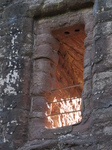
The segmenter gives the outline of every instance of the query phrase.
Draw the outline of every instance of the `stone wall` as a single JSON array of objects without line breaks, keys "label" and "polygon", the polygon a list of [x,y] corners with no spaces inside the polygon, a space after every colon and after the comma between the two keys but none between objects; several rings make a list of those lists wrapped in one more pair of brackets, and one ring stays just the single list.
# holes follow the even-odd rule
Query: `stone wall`
[{"label": "stone wall", "polygon": [[[11,0],[1,0],[0,5],[0,78],[0,89],[1,93],[0,102],[0,150],[14,150],[18,149],[25,150],[55,149],[66,150],[76,150],[80,149],[85,150],[90,150],[94,149],[101,150],[111,150],[112,140],[111,142],[112,134],[111,107],[112,103],[111,88],[112,73],[111,64],[111,55],[112,17],[112,4],[111,0],[96,0],[93,8],[94,20],[92,14],[86,14],[82,19],[85,23],[85,30],[87,37],[84,42],[86,49],[84,57],[84,77],[83,100],[83,119],[80,125],[66,127],[53,130],[44,130],[43,119],[43,109],[45,105],[45,99],[42,94],[38,94],[41,90],[38,85],[38,83],[44,72],[39,73],[36,71],[36,76],[34,73],[35,68],[34,64],[37,60],[35,61],[41,53],[35,52],[35,41],[39,42],[39,38],[41,43],[48,34],[46,28],[39,28],[37,36],[35,29],[36,22],[40,22],[40,25],[45,25],[46,21],[46,17],[49,17],[62,14],[66,13],[70,11],[74,14],[82,12],[88,12],[88,7],[93,7],[93,0],[73,0],[62,0],[54,1],[48,0],[44,1],[18,0],[15,1]],[[50,56],[45,53],[44,56],[53,58],[53,62],[57,58],[57,54],[55,53]],[[42,85],[44,89],[41,93],[45,93],[51,89],[46,88],[46,83]],[[36,106],[40,106],[44,106],[38,111]],[[56,48],[55,39],[53,39],[54,44],[54,48]],[[39,132],[41,128],[43,124],[43,132]],[[48,40],[52,41],[49,35]],[[41,112],[39,113],[34,113],[34,111]],[[43,37],[39,36],[43,33]],[[51,83],[47,80],[48,84]],[[60,23],[60,19],[57,23]]]},{"label": "stone wall", "polygon": [[[28,117],[30,106],[30,79],[31,73],[30,75],[31,65],[31,52],[33,48],[33,23],[32,18],[29,18],[22,14],[23,13],[24,13],[27,6],[23,8],[22,9],[22,4],[15,4],[14,5],[12,1],[4,1],[4,0],[0,2],[1,13],[0,30],[0,64],[1,62],[0,69],[0,86],[1,92],[0,97],[1,95],[0,102],[0,112],[1,116],[0,121],[0,133],[1,131],[0,137],[1,149],[5,149],[3,150],[10,149],[16,149],[21,146],[26,142],[27,138],[28,126],[27,128],[28,121]],[[20,7],[18,6],[21,5]]]}]

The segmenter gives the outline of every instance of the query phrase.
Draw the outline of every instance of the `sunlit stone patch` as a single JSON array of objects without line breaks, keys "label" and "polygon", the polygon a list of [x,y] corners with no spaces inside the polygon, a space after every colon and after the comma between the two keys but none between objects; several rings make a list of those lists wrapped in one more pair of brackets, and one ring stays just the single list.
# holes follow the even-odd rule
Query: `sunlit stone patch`
[{"label": "sunlit stone patch", "polygon": [[59,127],[72,125],[77,123],[81,122],[82,117],[81,115],[82,99],[80,98],[69,98],[57,100],[55,97],[52,103],[47,103],[48,111],[47,109],[46,115],[49,123],[48,126],[45,127],[50,128],[55,128]]}]

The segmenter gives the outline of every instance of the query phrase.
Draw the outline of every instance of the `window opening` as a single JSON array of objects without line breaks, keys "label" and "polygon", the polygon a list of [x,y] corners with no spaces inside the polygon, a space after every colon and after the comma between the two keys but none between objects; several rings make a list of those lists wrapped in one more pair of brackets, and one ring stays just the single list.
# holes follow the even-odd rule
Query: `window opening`
[{"label": "window opening", "polygon": [[59,30],[53,31],[53,34],[56,39],[58,39],[60,47],[58,52],[59,58],[58,64],[56,68],[56,89],[53,89],[51,95],[49,98],[50,102],[47,103],[47,107],[48,109],[46,112],[46,114],[48,122],[46,126],[46,128],[55,128],[76,124],[80,122],[81,122],[82,118],[81,114],[82,102],[83,79],[83,74],[84,66],[83,68],[84,58],[84,53],[85,49],[84,44],[84,40],[86,36],[83,25],[78,25],[78,29],[77,26],[76,26],[65,28]]}]

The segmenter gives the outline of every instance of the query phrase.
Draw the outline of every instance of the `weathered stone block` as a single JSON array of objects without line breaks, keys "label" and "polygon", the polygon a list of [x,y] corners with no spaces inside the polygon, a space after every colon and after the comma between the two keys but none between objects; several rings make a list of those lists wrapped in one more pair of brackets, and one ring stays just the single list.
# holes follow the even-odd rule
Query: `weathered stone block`
[{"label": "weathered stone block", "polygon": [[94,8],[94,12],[95,14],[99,13],[104,12],[112,8],[112,1],[110,0],[96,0],[95,3]]},{"label": "weathered stone block", "polygon": [[33,97],[31,103],[31,111],[34,112],[32,111],[37,112],[44,112],[44,114],[47,109],[48,109],[47,106],[46,102],[47,102],[46,98],[41,96],[36,96],[38,97]]},{"label": "weathered stone block", "polygon": [[111,54],[112,49],[111,51],[112,47],[112,42],[111,44],[112,39],[112,35],[111,35],[107,37],[103,37],[97,40],[95,45],[96,45],[95,55],[99,55],[103,54],[101,55],[109,53]]},{"label": "weathered stone block", "polygon": [[91,111],[90,102],[91,104],[91,99],[87,97],[88,98],[83,99],[84,107],[85,113],[87,114],[89,114],[87,113]]},{"label": "weathered stone block", "polygon": [[95,50],[93,46],[91,45],[89,45],[86,49],[84,53],[84,63],[85,63],[87,59],[88,61],[88,57],[89,58],[93,59],[94,57],[94,52]]},{"label": "weathered stone block", "polygon": [[85,68],[91,65],[92,63],[92,61],[89,57],[88,59],[84,59],[84,68]]},{"label": "weathered stone block", "polygon": [[9,108],[9,110],[17,108],[19,109],[28,110],[30,109],[30,97],[27,95],[19,95],[17,96],[14,95],[10,96],[6,96],[4,97],[4,101],[3,102],[5,107],[4,110],[8,110]]},{"label": "weathered stone block", "polygon": [[84,71],[83,75],[83,79],[86,80],[90,79],[92,74],[91,71],[91,66],[89,66],[85,68]]},{"label": "weathered stone block", "polygon": [[[30,133],[29,135],[30,139],[30,140],[35,139],[55,139],[62,135],[65,135],[65,137],[67,133],[69,134],[72,130],[72,126],[65,127],[61,128],[53,129],[48,129],[44,127],[48,124],[48,120],[45,119],[47,118],[42,119],[36,118],[32,118],[30,121],[30,127],[29,125],[30,131],[29,129]],[[35,125],[34,123],[35,121]],[[33,127],[32,125],[33,123]]]},{"label": "weathered stone block", "polygon": [[[32,31],[33,33],[33,18],[23,17],[22,18],[18,18],[15,24],[15,25],[19,30],[20,31],[24,34],[23,35],[28,33],[33,34]],[[24,42],[24,41],[23,40],[23,42]]]},{"label": "weathered stone block", "polygon": [[45,119],[41,118],[32,118],[31,120],[30,118],[29,129],[29,136],[30,140],[37,139],[37,138],[41,139],[45,137],[46,136],[42,135],[42,132],[46,130],[45,127]]},{"label": "weathered stone block", "polygon": [[32,93],[38,95],[38,94],[42,94],[49,93],[50,92],[52,88],[54,83],[52,82],[54,82],[50,75],[43,72],[37,72],[33,74],[32,89]]},{"label": "weathered stone block", "polygon": [[[108,122],[108,123],[110,122],[110,125],[112,122],[110,118],[111,118],[112,108],[110,107],[109,108],[102,108],[102,109],[99,109],[94,111],[92,116],[93,116],[93,122],[94,124],[98,124],[99,123],[100,124],[100,123],[103,123],[104,126],[105,126],[104,123]],[[109,121],[109,122],[108,121]]]},{"label": "weathered stone block", "polygon": [[85,47],[89,46],[93,44],[93,34],[89,33],[91,34],[88,34],[88,35],[84,41],[84,45]]},{"label": "weathered stone block", "polygon": [[112,14],[111,10],[107,11],[104,11],[100,13],[96,14],[96,16],[95,21],[97,25],[97,23],[106,22],[112,20]]},{"label": "weathered stone block", "polygon": [[34,32],[36,35],[40,35],[44,33],[44,34],[48,34],[52,31],[50,31],[50,27],[49,26],[45,26],[47,25],[43,23],[42,27],[41,25],[40,27],[41,20],[38,22],[39,21],[35,22],[34,28]]},{"label": "weathered stone block", "polygon": [[50,44],[50,46],[54,49],[52,50],[57,50],[58,52],[59,48],[59,45],[57,40],[50,34],[43,34],[45,33],[42,34],[37,36],[37,46],[45,44]]},{"label": "weathered stone block", "polygon": [[112,105],[112,99],[111,95],[106,94],[108,95],[106,97],[103,93],[105,92],[103,91],[99,91],[98,90],[99,94],[95,94],[98,92],[95,92],[94,96],[91,100],[91,108],[96,109],[108,108],[109,107]]},{"label": "weathered stone block", "polygon": [[51,75],[51,76],[55,78],[56,70],[55,66],[54,65],[50,60],[46,59],[37,59],[39,60],[35,60],[33,64],[33,71],[36,72],[40,72],[41,71]]},{"label": "weathered stone block", "polygon": [[67,1],[61,0],[57,2],[58,1],[49,1],[47,0],[42,6],[42,1],[40,2],[39,0],[38,2],[36,1],[31,5],[29,10],[28,13],[30,17],[38,16],[42,15],[40,16],[49,16],[57,14],[57,12],[59,13],[63,13],[70,9],[72,10],[76,10],[82,8],[86,6],[86,7],[89,6],[93,6],[93,0],[80,1],[74,0],[76,1],[68,0]]},{"label": "weathered stone block", "polygon": [[105,55],[101,61],[96,64],[94,64],[92,72],[95,73],[104,72],[109,70],[110,68],[111,70],[112,62],[112,58],[111,54],[106,54],[108,55]]},{"label": "weathered stone block", "polygon": [[58,56],[57,51],[53,50],[51,46],[47,44],[42,44],[44,45],[41,45],[35,48],[34,53],[34,54],[33,58],[36,59],[44,58],[49,59],[55,63],[57,64],[58,62]]},{"label": "weathered stone block", "polygon": [[83,95],[85,96],[89,94],[90,92],[91,94],[92,84],[91,80],[89,80],[85,82],[83,86]]},{"label": "weathered stone block", "polygon": [[86,23],[85,27],[85,31],[87,35],[93,32],[94,24],[94,20],[91,21],[87,23]]},{"label": "weathered stone block", "polygon": [[112,126],[108,126],[106,127],[105,127],[103,132],[104,132],[105,135],[112,135]]},{"label": "weathered stone block", "polygon": [[31,57],[32,55],[32,48],[33,50],[32,44],[26,43],[24,43],[21,48],[21,45],[20,48],[20,52],[19,50],[20,55],[24,57],[24,56],[27,57]]},{"label": "weathered stone block", "polygon": [[94,37],[99,36],[101,37],[103,34],[103,36],[107,36],[112,34],[112,22],[110,21],[106,22],[103,22],[96,25],[93,32],[94,33]]},{"label": "weathered stone block", "polygon": [[110,71],[106,71],[108,72],[102,72],[94,74],[93,79],[93,91],[101,90],[105,88],[105,86],[111,83],[112,81],[112,72]]},{"label": "weathered stone block", "polygon": [[[15,131],[13,135],[14,140],[13,141],[13,145],[12,150],[14,146],[14,149],[18,149],[18,148],[23,146],[23,144],[27,141],[27,137],[28,135],[27,134],[28,130],[27,125],[24,124],[20,126],[17,126]],[[9,145],[9,147],[10,147],[10,146]]]},{"label": "weathered stone block", "polygon": [[10,18],[12,19],[17,18],[22,16],[26,16],[26,13],[28,9],[28,4],[27,3],[21,4],[23,3],[18,3],[11,5],[7,7],[3,15],[4,19],[5,18],[11,19]]}]

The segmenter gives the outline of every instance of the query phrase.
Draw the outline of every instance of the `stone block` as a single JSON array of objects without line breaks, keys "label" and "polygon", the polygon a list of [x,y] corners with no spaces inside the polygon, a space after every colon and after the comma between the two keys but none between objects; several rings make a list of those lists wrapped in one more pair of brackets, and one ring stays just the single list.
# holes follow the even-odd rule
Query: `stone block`
[{"label": "stone block", "polygon": [[91,99],[90,98],[87,98],[83,99],[83,100],[85,113],[87,114],[89,114],[87,113],[91,111],[90,102],[91,104]]},{"label": "stone block", "polygon": [[59,49],[59,44],[57,40],[50,34],[43,34],[45,33],[42,34],[37,36],[37,46],[45,44],[49,44],[53,49],[54,50],[58,51]]},{"label": "stone block", "polygon": [[84,5],[93,5],[93,2],[89,0],[83,1],[79,1],[73,0],[75,1],[67,0],[67,3],[70,8],[74,10],[76,5],[77,9],[79,7],[84,7]]},{"label": "stone block", "polygon": [[105,71],[107,72],[102,72],[94,74],[93,79],[93,91],[102,90],[106,87],[104,86],[110,85],[112,81],[112,72],[110,71]]},{"label": "stone block", "polygon": [[91,94],[92,85],[92,81],[90,80],[87,81],[86,80],[83,86],[83,94],[84,96],[89,94],[90,92]]},{"label": "stone block", "polygon": [[47,102],[46,98],[41,96],[37,96],[32,98],[31,107],[31,111],[34,112],[43,112],[46,113],[44,112],[48,109],[47,106],[46,102]]},{"label": "stone block", "polygon": [[32,89],[32,93],[38,95],[38,94],[42,94],[49,93],[53,87],[55,83],[55,82],[51,77],[50,75],[44,72],[37,72],[33,74]]},{"label": "stone block", "polygon": [[[21,43],[25,44],[25,43],[29,45],[32,45],[34,41],[33,42],[34,38],[33,40],[33,34],[31,32],[25,31],[27,32],[19,32],[17,33],[21,35],[18,35],[18,41]],[[17,29],[19,30],[18,27]],[[22,46],[22,45],[21,44],[21,46]],[[26,46],[27,46],[27,45],[26,44]],[[25,49],[25,46],[24,47]]]},{"label": "stone block", "polygon": [[[24,69],[25,65],[25,61],[22,57],[18,57],[15,55],[16,56],[11,55],[13,56],[5,57],[4,60],[3,67],[3,71],[7,72],[9,70],[19,70],[20,68],[20,70],[23,69]],[[20,71],[18,71],[18,72],[19,72]]]},{"label": "stone block", "polygon": [[94,96],[91,100],[91,108],[94,109],[98,109],[107,108],[111,106],[112,102],[112,97],[111,96],[107,94],[106,96],[102,93],[105,91],[97,91],[101,94],[95,94],[98,92],[95,92]]},{"label": "stone block", "polygon": [[89,79],[93,76],[91,76],[92,74],[91,70],[91,66],[89,66],[84,69],[83,77],[84,81]]},{"label": "stone block", "polygon": [[59,136],[69,134],[72,130],[72,126],[70,126],[54,129],[49,129],[45,128],[46,124],[48,124],[48,120],[47,122],[46,118],[42,119],[38,118],[32,118],[30,121],[29,131],[30,131],[29,135],[29,139],[31,140],[38,139],[56,139],[58,137],[62,138]]},{"label": "stone block", "polygon": [[94,13],[97,14],[111,9],[112,7],[112,1],[110,0],[96,0],[95,2],[94,9]]},{"label": "stone block", "polygon": [[[87,59],[91,59],[89,58],[93,59],[94,57],[94,52],[95,50],[93,46],[91,45],[87,46],[87,47],[84,53],[84,62],[86,64],[85,62],[89,60]],[[87,66],[89,65],[85,65]]]},{"label": "stone block", "polygon": [[99,39],[95,42],[96,49],[95,50],[95,55],[107,54],[110,53],[111,55],[112,49],[112,42],[111,44],[112,39],[112,35],[104,37],[103,37]]},{"label": "stone block", "polygon": [[65,1],[63,0],[55,1],[51,1],[47,0],[43,5],[41,3],[43,2],[41,1],[42,2],[38,1],[38,2],[36,1],[31,5],[29,11],[28,9],[28,13],[30,17],[38,16],[42,15],[40,16],[51,16],[64,13],[65,12],[70,9],[71,10],[75,10],[89,6],[93,6],[93,0],[80,1],[74,0],[75,1],[69,0]]},{"label": "stone block", "polygon": [[28,129],[27,125],[23,124],[20,125],[22,126],[17,126],[15,132],[13,134],[13,139],[14,137],[13,143],[15,147],[15,149],[19,149],[18,148],[23,146],[23,145],[27,140],[27,138],[28,134],[27,136]]},{"label": "stone block", "polygon": [[16,95],[12,95],[10,96],[6,96],[4,97],[4,101],[3,102],[5,107],[4,110],[12,110],[16,108],[18,109],[29,110],[30,108],[30,97],[27,95],[22,95],[14,96]]},{"label": "stone block", "polygon": [[16,24],[15,23],[16,27],[18,27],[20,31],[22,31],[23,34],[31,33],[32,35],[33,29],[33,18],[23,17],[22,18],[18,18]]},{"label": "stone block", "polygon": [[[32,51],[33,47],[31,43],[25,42],[27,43],[25,43],[21,45],[20,46],[20,51],[19,52],[21,56],[26,57],[30,57],[30,59],[32,55]],[[20,42],[21,42],[21,41],[20,40]]]},{"label": "stone block", "polygon": [[94,17],[93,20],[86,23],[85,26],[85,31],[87,35],[93,32],[94,26]]},{"label": "stone block", "polygon": [[49,59],[55,63],[57,64],[58,62],[58,58],[59,60],[58,56],[57,51],[53,50],[51,46],[48,44],[44,44],[39,46],[38,46],[35,48],[33,58],[36,59],[44,58]]},{"label": "stone block", "polygon": [[40,139],[46,138],[45,137],[45,135],[42,135],[43,131],[47,130],[45,128],[45,119],[41,118],[32,118],[31,120],[30,118],[29,127],[29,137],[31,140],[39,138]]},{"label": "stone block", "polygon": [[99,23],[106,22],[112,20],[112,14],[111,10],[107,10],[109,11],[104,11],[100,13],[96,14],[95,18],[95,22],[96,24]]},{"label": "stone block", "polygon": [[96,25],[94,29],[94,37],[99,36],[101,37],[103,34],[103,36],[107,36],[112,34],[112,22],[110,21],[106,22],[103,22]]},{"label": "stone block", "polygon": [[[3,85],[5,85],[3,92],[3,94],[16,95],[17,93],[20,94],[20,93],[29,94],[29,90],[30,86],[29,88],[30,80],[30,72],[29,72],[31,68],[30,67],[31,63],[30,65],[30,60],[21,58],[17,58],[17,63],[14,57],[13,59],[12,57],[11,61],[9,58],[5,58],[7,59],[4,59],[4,62],[2,68],[3,66],[2,74],[3,72]],[[11,92],[11,88],[12,90],[14,92]]]},{"label": "stone block", "polygon": [[[108,122],[109,125],[109,122],[110,122],[110,125],[112,122],[110,118],[111,118],[111,113],[112,113],[112,110],[111,107],[108,108],[102,108],[102,109],[95,110],[92,116],[94,124],[99,124],[100,125],[102,123],[104,125],[105,122]],[[110,121],[108,122],[108,121]]]},{"label": "stone block", "polygon": [[84,59],[84,68],[86,68],[86,67],[91,65],[92,63],[92,61],[89,57],[88,59]]},{"label": "stone block", "polygon": [[[111,43],[112,37],[110,36],[101,38],[97,41],[96,40],[96,45],[94,60],[94,64],[95,64],[93,68],[93,73],[96,72],[101,72],[105,71],[109,69],[111,69],[111,65],[112,63],[111,59],[112,55],[111,56],[112,45]],[[105,44],[102,44],[103,43]]]},{"label": "stone block", "polygon": [[46,59],[38,59],[34,61],[33,66],[33,70],[35,73],[38,72],[44,72],[50,75],[55,78],[56,71],[56,67],[54,65],[50,60]]},{"label": "stone block", "polygon": [[10,132],[8,133],[14,137],[14,141],[19,140],[20,140],[20,143],[26,142],[23,140],[26,140],[27,136],[27,132],[28,126],[27,127],[28,123],[28,112],[24,110],[15,110],[14,112],[13,110],[10,116],[9,115],[10,119],[9,121],[8,119],[7,126],[7,130],[8,128]]},{"label": "stone block", "polygon": [[5,9],[5,11],[3,15],[4,19],[5,18],[11,19],[9,18],[13,19],[18,18],[21,16],[26,16],[26,13],[28,9],[28,4],[26,3],[22,4],[24,3],[17,3],[12,5],[11,5]]},{"label": "stone block", "polygon": [[17,117],[18,124],[22,124],[27,125],[29,113],[27,110],[17,109],[19,110],[15,111],[12,112],[13,118],[15,118],[14,116],[14,112],[16,114],[16,119]]},{"label": "stone block", "polygon": [[112,35],[111,35],[107,37],[105,41],[106,47],[106,51],[108,55],[109,53],[111,57],[112,49],[112,41],[111,43],[112,39]]},{"label": "stone block", "polygon": [[112,135],[112,126],[109,126],[105,127],[103,131],[105,135]]},{"label": "stone block", "polygon": [[89,46],[93,44],[93,34],[91,33],[89,34],[88,35],[85,39],[84,41],[84,45],[85,47]]},{"label": "stone block", "polygon": [[[40,21],[38,21],[35,23],[34,32],[36,35],[40,35],[44,33],[44,34],[49,34],[51,31],[50,31],[50,26],[47,25],[48,24],[48,22],[47,23],[44,23],[42,24],[41,20]],[[42,24],[42,25],[41,24]]]},{"label": "stone block", "polygon": [[106,54],[108,55],[105,55],[103,59],[99,62],[96,64],[94,64],[92,72],[93,73],[105,72],[106,71],[111,70],[112,62],[112,55],[110,54]]}]

